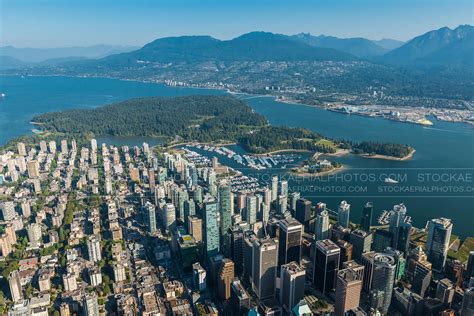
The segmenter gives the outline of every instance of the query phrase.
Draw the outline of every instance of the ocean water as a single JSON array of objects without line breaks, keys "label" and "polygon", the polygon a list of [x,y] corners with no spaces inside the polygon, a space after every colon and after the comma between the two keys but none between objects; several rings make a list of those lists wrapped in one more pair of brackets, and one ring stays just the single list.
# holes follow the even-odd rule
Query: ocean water
[{"label": "ocean water", "polygon": [[[474,235],[472,223],[474,215],[474,127],[466,124],[437,122],[431,127],[351,115],[345,115],[307,106],[279,103],[268,97],[242,98],[258,112],[266,116],[271,124],[308,128],[332,138],[358,141],[368,140],[409,144],[417,150],[414,157],[407,161],[395,161],[363,158],[358,156],[328,157],[345,164],[343,172],[319,178],[300,178],[289,175],[286,170],[243,170],[248,174],[256,176],[266,182],[274,174],[289,179],[290,190],[299,191],[314,202],[326,202],[329,208],[335,210],[343,198],[351,204],[351,220],[359,222],[363,205],[368,201],[374,202],[374,219],[383,210],[391,209],[394,204],[405,203],[415,226],[423,228],[427,220],[437,217],[450,217],[454,224],[454,233],[464,236]],[[0,93],[5,93],[6,97],[0,100],[0,145],[19,135],[31,133],[32,125],[28,123],[35,114],[74,108],[88,108],[136,97],[151,96],[172,96],[198,94],[223,94],[223,91],[167,87],[163,85],[97,78],[37,77],[0,77]],[[112,138],[107,136],[98,139],[115,144],[140,144],[145,141],[154,144],[160,141],[144,138]],[[384,183],[386,176],[399,180],[399,184],[391,185]],[[222,162],[233,163],[222,157]]]}]

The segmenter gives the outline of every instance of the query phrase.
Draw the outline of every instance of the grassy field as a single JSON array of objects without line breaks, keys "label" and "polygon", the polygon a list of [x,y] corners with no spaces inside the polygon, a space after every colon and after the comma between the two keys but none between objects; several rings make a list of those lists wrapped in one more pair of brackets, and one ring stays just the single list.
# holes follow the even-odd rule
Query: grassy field
[{"label": "grassy field", "polygon": [[468,260],[470,251],[474,251],[474,237],[469,237],[465,239],[457,252],[455,252],[451,250],[448,252],[448,257],[455,259],[456,259],[462,262],[466,262]]}]

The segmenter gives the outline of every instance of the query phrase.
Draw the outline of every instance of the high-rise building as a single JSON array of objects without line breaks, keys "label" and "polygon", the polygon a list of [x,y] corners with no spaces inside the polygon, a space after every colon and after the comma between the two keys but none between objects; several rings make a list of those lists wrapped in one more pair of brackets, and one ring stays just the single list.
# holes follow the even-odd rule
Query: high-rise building
[{"label": "high-rise building", "polygon": [[362,288],[362,280],[360,272],[356,270],[349,268],[340,270],[337,274],[335,301],[335,316],[342,316],[346,315],[345,313],[352,309],[359,307],[360,297],[361,292]]},{"label": "high-rise building", "polygon": [[39,162],[36,160],[29,160],[27,164],[27,169],[28,175],[30,179],[36,178],[40,176],[39,167]]},{"label": "high-rise building", "polygon": [[254,257],[254,250],[253,252],[254,241],[258,239],[255,234],[251,231],[245,231],[243,238],[243,277],[242,279],[245,284],[251,284],[253,279]]},{"label": "high-rise building", "polygon": [[100,241],[95,235],[91,235],[88,240],[87,242],[88,256],[89,260],[93,262],[98,262],[102,259],[101,252],[101,248]]},{"label": "high-rise building", "polygon": [[213,201],[206,201],[204,205],[204,211],[205,215],[204,222],[205,233],[204,234],[204,238],[206,253],[208,257],[212,257],[218,254],[220,249],[219,238],[219,228],[217,220],[218,214],[217,206],[217,202]]},{"label": "high-rise building", "polygon": [[452,302],[454,296],[455,290],[455,286],[449,279],[445,278],[440,280],[439,280],[437,285],[435,297],[445,304],[446,306],[450,306]]},{"label": "high-rise building", "polygon": [[230,299],[231,295],[231,284],[234,278],[234,263],[231,259],[223,258],[222,262],[219,270],[217,283],[218,285],[218,292],[220,300],[226,300]]},{"label": "high-rise building", "polygon": [[[290,210],[293,212],[297,211],[296,210],[296,205],[298,198],[299,200],[301,195],[300,192],[292,192],[290,195]],[[296,218],[296,215],[295,216]]]},{"label": "high-rise building", "polygon": [[2,211],[3,220],[6,221],[10,221],[14,219],[16,215],[14,202],[10,201],[3,201],[5,202],[1,202],[0,206]]},{"label": "high-rise building", "polygon": [[278,178],[277,176],[273,176],[272,178],[271,185],[271,198],[272,202],[277,200],[278,194]]},{"label": "high-rise building", "polygon": [[188,219],[188,230],[189,234],[191,234],[198,243],[203,241],[202,240],[202,220],[196,216],[190,216]]},{"label": "high-rise building", "polygon": [[429,260],[432,264],[432,269],[437,272],[443,272],[445,265],[451,236],[452,226],[451,220],[446,218],[440,218],[436,219],[433,219],[428,222],[428,235],[426,245],[426,252]]},{"label": "high-rise building", "polygon": [[283,195],[283,196],[287,197],[289,192],[288,185],[288,181],[284,180],[281,180],[280,182],[279,191],[279,195]]},{"label": "high-rise building", "polygon": [[396,267],[395,259],[391,255],[380,253],[375,254],[373,264],[372,291],[378,291],[383,293],[383,299],[382,306],[380,307],[380,311],[383,315],[387,313],[391,302],[395,277]]},{"label": "high-rise building", "polygon": [[55,141],[50,141],[49,144],[49,150],[51,154],[55,154],[57,149],[57,145]]},{"label": "high-rise building", "polygon": [[391,247],[392,243],[393,237],[392,233],[386,230],[382,229],[376,229],[374,233],[373,244],[372,249],[377,252],[383,252],[387,247]]},{"label": "high-rise building", "polygon": [[311,217],[311,210],[312,204],[310,200],[304,199],[298,199],[296,202],[295,218],[307,228]]},{"label": "high-rise building", "polygon": [[25,156],[27,155],[26,148],[25,144],[21,142],[20,141],[17,145],[18,154],[21,156]]},{"label": "high-rise building", "polygon": [[369,232],[362,230],[356,230],[351,232],[350,237],[350,242],[353,246],[353,250],[352,253],[353,257],[355,260],[360,261],[362,257],[362,254],[370,251],[371,250],[372,240],[372,234]]},{"label": "high-rise building", "polygon": [[468,261],[466,268],[466,270],[464,274],[464,278],[465,282],[469,282],[471,278],[474,278],[474,251],[470,251]]},{"label": "high-rise building", "polygon": [[406,214],[407,210],[404,204],[400,204],[394,206],[390,214],[389,230],[392,235],[391,246],[393,248],[405,252],[408,250],[409,239],[411,231],[411,225],[406,220]]},{"label": "high-rise building", "polygon": [[8,279],[12,301],[16,303],[23,299],[22,287],[21,284],[20,275],[18,270],[16,270],[11,272]]},{"label": "high-rise building", "polygon": [[290,262],[281,266],[280,285],[280,302],[285,311],[290,312],[294,306],[300,302],[304,298],[305,280],[305,269],[296,262]]},{"label": "high-rise building", "polygon": [[66,139],[62,139],[61,142],[61,152],[63,155],[67,155],[68,151],[68,144]]},{"label": "high-rise building", "polygon": [[405,274],[406,262],[403,252],[399,250],[394,249],[390,247],[389,247],[383,252],[391,255],[395,259],[396,265],[396,269],[395,280],[397,281],[401,279],[404,275]]},{"label": "high-rise building", "polygon": [[84,315],[87,316],[99,316],[99,311],[98,302],[96,294],[93,291],[92,293],[88,293],[84,296],[83,303]]},{"label": "high-rise building", "polygon": [[145,223],[146,226],[149,233],[153,234],[157,230],[156,211],[155,205],[151,203],[147,202],[143,208],[143,215]]},{"label": "high-rise building", "polygon": [[259,300],[274,298],[276,290],[277,262],[278,264],[278,241],[272,238],[253,239],[253,252],[252,287]]},{"label": "high-rise building", "polygon": [[288,201],[287,196],[283,195],[279,195],[277,199],[277,209],[279,214],[286,216],[287,208],[287,203]]},{"label": "high-rise building", "polygon": [[347,228],[349,227],[350,215],[350,203],[349,205],[346,201],[342,201],[339,206],[338,210],[337,221],[337,225],[342,227]]},{"label": "high-rise building", "polygon": [[165,231],[172,232],[176,229],[176,210],[175,206],[171,203],[166,203],[163,208],[163,223]]},{"label": "high-rise building", "polygon": [[41,224],[36,223],[32,223],[27,226],[27,233],[30,244],[36,246],[41,244],[42,240],[42,235]]},{"label": "high-rise building", "polygon": [[372,222],[373,210],[373,204],[372,202],[368,202],[364,205],[363,210],[363,212],[361,220],[361,226],[362,230],[367,231],[365,232],[370,232],[370,227]]},{"label": "high-rise building", "polygon": [[340,248],[332,241],[328,239],[316,241],[315,246],[315,256],[313,274],[313,283],[318,290],[326,294],[327,293],[334,290],[335,286],[336,276],[339,268],[340,252]]},{"label": "high-rise building", "polygon": [[315,227],[316,225],[315,230],[316,240],[321,240],[328,239],[329,235],[329,214],[327,210],[323,210],[317,214],[316,218]]},{"label": "high-rise building", "polygon": [[342,267],[342,264],[347,261],[351,261],[353,257],[353,245],[345,240],[339,239],[336,242],[337,246],[341,249],[340,254],[339,266]]},{"label": "high-rise building", "polygon": [[412,291],[422,297],[424,297],[427,290],[431,281],[432,273],[432,265],[428,260],[427,262],[427,257],[420,246],[418,246],[410,252],[408,257],[406,271],[407,278],[411,281],[412,287]]},{"label": "high-rise building", "polygon": [[237,226],[232,228],[231,229],[231,246],[230,244],[231,252],[231,257],[235,264],[235,274],[240,276],[242,274],[243,270],[243,242],[244,234],[242,229]]},{"label": "high-rise building", "polygon": [[153,168],[149,168],[148,170],[148,174],[149,188],[150,192],[153,193],[155,192],[155,172]]},{"label": "high-rise building", "polygon": [[231,228],[232,223],[231,219],[233,211],[231,207],[232,205],[232,195],[230,186],[226,184],[219,186],[219,202],[220,224],[220,232],[221,236],[225,236],[229,233],[229,229]]},{"label": "high-rise building", "polygon": [[199,262],[197,262],[193,264],[193,277],[194,289],[197,291],[202,291],[206,289],[206,270],[201,266]]},{"label": "high-rise building", "polygon": [[462,303],[461,312],[460,310],[460,315],[464,316],[465,315],[474,315],[474,287],[472,287],[465,291]]},{"label": "high-rise building", "polygon": [[257,200],[255,195],[247,195],[246,198],[245,216],[244,219],[249,225],[252,225],[256,223],[257,217]]},{"label": "high-rise building", "polygon": [[301,243],[303,231],[303,227],[301,223],[295,219],[290,217],[280,221],[278,233],[279,233],[279,252],[278,265],[286,264],[292,261],[300,262],[301,256]]}]

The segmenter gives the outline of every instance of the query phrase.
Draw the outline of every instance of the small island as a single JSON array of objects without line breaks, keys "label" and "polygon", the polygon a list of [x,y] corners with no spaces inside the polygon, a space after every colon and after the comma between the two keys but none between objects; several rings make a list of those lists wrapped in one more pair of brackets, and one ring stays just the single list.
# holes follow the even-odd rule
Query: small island
[{"label": "small island", "polygon": [[333,173],[342,171],[345,167],[339,163],[334,161],[330,161],[326,159],[319,159],[317,154],[310,159],[304,162],[301,166],[291,169],[291,174],[300,177],[316,177],[328,175]]}]

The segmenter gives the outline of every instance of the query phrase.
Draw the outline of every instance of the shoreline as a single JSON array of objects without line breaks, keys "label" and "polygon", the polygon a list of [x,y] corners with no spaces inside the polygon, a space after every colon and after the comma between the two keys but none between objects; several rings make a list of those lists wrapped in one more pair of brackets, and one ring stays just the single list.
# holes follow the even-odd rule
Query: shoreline
[{"label": "shoreline", "polygon": [[331,170],[321,172],[313,173],[306,172],[298,173],[297,171],[291,170],[287,173],[294,176],[302,178],[320,177],[324,176],[338,173],[343,171],[347,169],[347,166],[343,165],[339,166],[341,167],[331,169]]},{"label": "shoreline", "polygon": [[397,161],[403,161],[410,160],[414,155],[416,151],[414,148],[409,154],[403,157],[399,157],[383,155],[375,154],[376,155],[364,154],[353,154],[364,158],[375,159],[379,159]]}]

